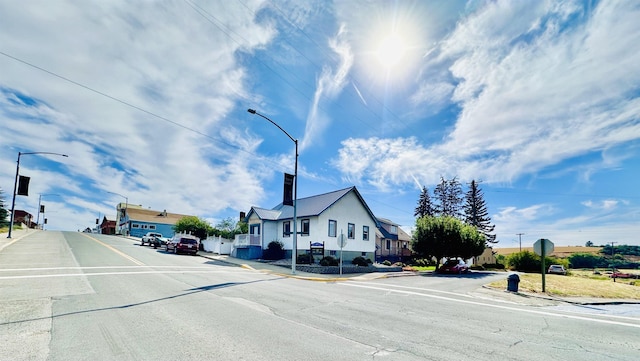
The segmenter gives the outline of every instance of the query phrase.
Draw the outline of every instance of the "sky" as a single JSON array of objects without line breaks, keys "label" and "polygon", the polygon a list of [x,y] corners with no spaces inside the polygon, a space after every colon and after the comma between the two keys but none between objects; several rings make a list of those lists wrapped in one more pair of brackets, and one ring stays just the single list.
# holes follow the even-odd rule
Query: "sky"
[{"label": "sky", "polygon": [[470,180],[479,181],[500,247],[529,246],[542,237],[560,245],[619,243],[640,245],[640,49],[640,1],[383,1],[365,0],[323,1],[196,0],[136,1],[0,1],[0,185],[6,204],[10,205],[18,152],[48,152],[68,155],[27,154],[20,158],[20,175],[31,177],[29,196],[16,196],[16,207],[36,215],[39,201],[46,206],[47,230],[76,230],[94,226],[96,217],[115,218],[117,204],[124,201],[151,209],[198,216],[214,224],[255,207],[272,208],[282,201],[283,173],[294,173],[295,145],[285,133],[262,117],[246,112],[250,108],[270,119],[298,141],[298,198],[355,186],[376,216],[390,219],[410,233],[415,223],[414,211],[423,186],[431,192],[440,179],[457,177],[466,192]]}]

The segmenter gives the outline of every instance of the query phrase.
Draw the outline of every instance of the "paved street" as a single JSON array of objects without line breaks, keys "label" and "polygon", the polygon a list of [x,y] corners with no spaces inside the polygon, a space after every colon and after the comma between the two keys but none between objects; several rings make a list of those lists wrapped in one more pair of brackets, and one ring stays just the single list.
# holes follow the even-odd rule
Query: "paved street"
[{"label": "paved street", "polygon": [[345,281],[317,282],[249,269],[212,259],[167,253],[147,247],[127,238],[69,232],[36,231],[28,234],[18,233],[13,241],[1,240],[0,249],[0,360],[397,360],[549,360],[636,360],[640,350],[640,316],[578,313],[568,309],[520,304],[479,291],[481,285],[505,274],[474,274],[469,277],[398,277],[382,279],[358,278]]}]

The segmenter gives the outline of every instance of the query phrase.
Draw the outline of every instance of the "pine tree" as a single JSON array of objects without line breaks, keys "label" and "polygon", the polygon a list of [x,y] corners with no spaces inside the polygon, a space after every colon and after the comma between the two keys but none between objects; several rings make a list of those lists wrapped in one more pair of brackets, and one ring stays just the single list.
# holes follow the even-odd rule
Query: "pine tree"
[{"label": "pine tree", "polygon": [[456,177],[450,180],[446,180],[441,176],[441,181],[434,190],[434,195],[437,201],[436,205],[434,208],[436,216],[451,216],[460,219],[462,215],[463,192],[460,184]]},{"label": "pine tree", "polygon": [[9,221],[8,217],[10,216],[10,211],[6,208],[3,193],[1,188],[0,191],[0,227],[8,226],[10,221]]},{"label": "pine tree", "polygon": [[487,243],[493,244],[497,243],[495,234],[491,234],[494,230],[495,226],[490,223],[491,219],[489,216],[483,194],[476,181],[472,180],[468,191],[465,196],[465,204],[463,208],[465,219],[465,223],[476,227],[484,236]]},{"label": "pine tree", "polygon": [[427,188],[423,186],[418,203],[418,205],[415,209],[414,216],[421,218],[425,216],[434,216],[434,211],[430,196]]}]

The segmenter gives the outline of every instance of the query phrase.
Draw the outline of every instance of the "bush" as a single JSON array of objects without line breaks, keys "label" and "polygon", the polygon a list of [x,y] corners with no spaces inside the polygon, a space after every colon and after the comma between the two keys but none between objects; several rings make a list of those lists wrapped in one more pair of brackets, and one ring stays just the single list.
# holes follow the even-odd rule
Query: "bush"
[{"label": "bush", "polygon": [[313,264],[314,262],[313,256],[309,253],[304,253],[306,254],[300,254],[297,256],[297,260],[296,263],[299,264]]},{"label": "bush", "polygon": [[273,241],[272,241],[268,244],[268,248],[263,252],[263,259],[268,260],[276,260],[283,259],[285,254],[284,247],[283,243],[279,241],[275,240]]},{"label": "bush", "polygon": [[423,258],[419,258],[421,259],[417,259],[413,260],[412,265],[420,267],[424,267],[431,266],[432,264],[432,263],[429,259]]},{"label": "bush", "polygon": [[331,256],[327,256],[323,258],[322,258],[319,263],[322,266],[338,266],[339,264],[339,260]]},{"label": "bush", "polygon": [[359,266],[368,267],[371,262],[372,261],[368,259],[361,256],[357,256],[359,257],[355,257],[352,261],[352,264]]},{"label": "bush", "polygon": [[469,268],[472,270],[474,270],[481,271],[485,269],[484,266],[478,265],[473,265]]},{"label": "bush", "polygon": [[392,264],[389,260],[385,260],[381,263],[386,266],[391,266]]},{"label": "bush", "polygon": [[505,269],[505,268],[504,264],[498,263],[494,264],[490,264],[486,263],[482,265],[485,269]]},{"label": "bush", "polygon": [[[512,254],[508,257],[508,261],[510,268],[518,271],[539,273],[541,272],[541,257],[532,252],[528,251],[523,251],[516,253]],[[568,270],[568,260],[564,259],[560,259],[555,257],[545,257],[545,263],[546,267],[555,264],[563,265]]]}]

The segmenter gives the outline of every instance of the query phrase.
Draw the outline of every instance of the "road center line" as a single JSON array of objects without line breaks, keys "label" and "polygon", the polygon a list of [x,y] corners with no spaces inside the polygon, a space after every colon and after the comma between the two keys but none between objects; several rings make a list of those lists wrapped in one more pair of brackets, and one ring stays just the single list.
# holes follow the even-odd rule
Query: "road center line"
[{"label": "road center line", "polygon": [[168,270],[164,271],[138,271],[116,272],[85,273],[50,274],[31,275],[9,276],[4,276],[0,277],[0,280],[21,279],[55,278],[60,277],[79,277],[100,276],[123,275],[155,274],[194,274],[198,273],[202,274],[223,273],[229,273],[229,271],[212,270],[210,271],[173,271]]},{"label": "road center line", "polygon": [[83,233],[80,234],[100,244],[109,249],[115,253],[118,254],[124,258],[129,260],[132,262],[141,266],[145,264],[144,263],[124,253],[105,243]]},{"label": "road center line", "polygon": [[363,288],[404,294],[431,298],[453,302],[462,303],[508,310],[518,312],[522,312],[547,316],[580,320],[614,325],[637,328],[640,328],[640,324],[635,324],[623,322],[600,319],[581,316],[561,314],[543,311],[492,304],[460,299],[422,293],[411,291],[400,290],[347,282],[345,283],[338,283],[338,285],[345,286]]}]

